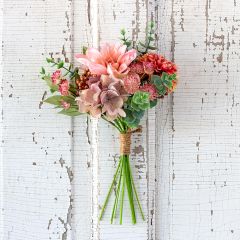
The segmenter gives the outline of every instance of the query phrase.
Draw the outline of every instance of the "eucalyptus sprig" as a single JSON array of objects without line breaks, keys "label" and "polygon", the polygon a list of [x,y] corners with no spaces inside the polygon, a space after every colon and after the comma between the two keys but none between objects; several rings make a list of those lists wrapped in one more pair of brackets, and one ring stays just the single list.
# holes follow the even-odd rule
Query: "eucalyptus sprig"
[{"label": "eucalyptus sprig", "polygon": [[121,35],[120,39],[123,43],[123,44],[127,46],[128,49],[131,45],[132,43],[131,39],[130,41],[128,37],[126,37],[126,33],[125,29],[121,29],[120,33]]},{"label": "eucalyptus sprig", "polygon": [[[146,38],[146,42],[144,43],[143,43],[140,41],[138,46],[137,47],[138,52],[142,54],[144,54],[148,52],[148,50],[156,50],[156,47],[154,45],[154,32],[155,34],[154,28],[154,24],[155,23],[151,22],[148,27],[148,30]],[[139,45],[144,49],[142,50],[140,50]]]}]

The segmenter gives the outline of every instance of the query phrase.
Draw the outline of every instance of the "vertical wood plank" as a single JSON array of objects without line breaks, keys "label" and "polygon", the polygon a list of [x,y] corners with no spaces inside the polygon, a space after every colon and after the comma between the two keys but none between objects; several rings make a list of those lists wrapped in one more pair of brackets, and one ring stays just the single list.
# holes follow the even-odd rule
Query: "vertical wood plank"
[{"label": "vertical wood plank", "polygon": [[[2,97],[3,91],[2,93],[3,75],[3,49],[1,46],[0,51],[0,93],[1,96],[0,101],[0,110],[1,114],[0,121],[0,126],[2,126]],[[0,170],[0,193],[3,193],[4,186],[3,181],[3,163],[2,144],[2,134],[2,128],[0,128]],[[3,217],[4,212],[3,201],[3,194],[1,194],[0,199],[0,238],[4,237],[3,236],[4,229]],[[3,0],[0,0],[0,20],[1,18],[0,27],[0,41],[1,43],[3,39],[2,36],[3,30]]]},{"label": "vertical wood plank", "polygon": [[[72,198],[72,238],[75,240],[81,239],[82,240],[92,239],[92,213],[91,209],[92,203],[91,199],[92,183],[92,153],[91,149],[92,141],[91,127],[90,120],[85,116],[81,116],[72,118],[73,130],[73,140],[72,159],[73,173],[74,175],[72,183],[72,189],[73,193]],[[91,1],[79,0],[73,0],[73,18],[72,55],[72,60],[77,67],[79,65],[73,55],[81,52],[83,46],[88,46],[92,45],[92,32],[91,27],[92,23],[91,14]]]},{"label": "vertical wood plank", "polygon": [[12,239],[16,240],[29,239],[71,239],[70,207],[71,203],[71,182],[72,178],[71,159],[71,122],[69,118],[57,115],[51,106],[42,105],[41,100],[45,98],[48,94],[43,91],[47,88],[41,80],[38,73],[41,62],[43,62],[46,55],[71,59],[71,1],[66,0],[61,2],[53,0],[39,1],[17,1],[4,1],[3,32],[3,56],[4,60],[3,77],[3,168],[4,187],[2,193],[4,197],[3,207],[4,211],[4,230],[3,239]]},{"label": "vertical wood plank", "polygon": [[208,0],[204,1],[174,0],[175,57],[180,69],[180,82],[178,90],[174,95],[173,115],[174,121],[173,152],[173,169],[174,177],[172,185],[172,228],[171,239],[210,239],[222,240],[239,238],[239,228],[240,212],[239,201],[240,197],[239,184],[239,143],[240,139],[239,124],[240,120],[239,109],[239,95],[240,91],[239,74],[239,22],[240,6],[238,1],[230,1]]}]

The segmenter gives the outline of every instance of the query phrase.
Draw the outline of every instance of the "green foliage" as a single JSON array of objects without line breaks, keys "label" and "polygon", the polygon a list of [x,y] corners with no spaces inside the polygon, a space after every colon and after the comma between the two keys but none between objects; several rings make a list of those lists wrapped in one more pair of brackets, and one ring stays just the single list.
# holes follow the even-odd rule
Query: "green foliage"
[{"label": "green foliage", "polygon": [[127,46],[128,49],[131,45],[132,43],[131,39],[130,41],[128,37],[126,37],[126,33],[125,29],[121,29],[120,33],[121,35],[120,39],[123,43],[123,44]]},{"label": "green foliage", "polygon": [[82,52],[85,56],[87,49],[87,48],[88,47],[84,46],[82,48]]},{"label": "green foliage", "polygon": [[70,96],[66,96],[57,95],[53,96],[52,96],[44,100],[45,103],[47,103],[58,106],[61,106],[62,101],[64,101],[71,104],[72,106],[75,102],[75,101],[74,97]]},{"label": "green foliage", "polygon": [[152,75],[151,80],[151,81],[155,86],[157,89],[159,95],[162,96],[166,94],[167,90],[168,89],[172,88],[173,84],[173,80],[177,79],[176,78],[176,74],[168,74],[164,72],[163,72],[161,76],[161,77],[157,75]]},{"label": "green foliage", "polygon": [[45,75],[45,71],[46,72],[44,68],[42,66],[41,69],[40,74]]},{"label": "green foliage", "polygon": [[59,69],[63,68],[64,64],[63,60],[62,62],[61,60],[58,64],[57,62],[57,68]]},{"label": "green foliage", "polygon": [[156,106],[157,104],[157,99],[156,99],[152,101],[150,101],[150,108],[152,108]]},{"label": "green foliage", "polygon": [[47,75],[43,75],[42,79],[46,82],[50,89],[51,93],[53,93],[57,91],[58,90],[58,86],[52,83],[52,81],[50,75],[49,74]]},{"label": "green foliage", "polygon": [[[127,109],[125,109],[126,117],[123,119],[128,126],[130,128],[134,128],[138,127],[139,124],[141,119],[144,114],[144,113],[143,109],[142,111],[136,111],[132,109],[133,110]],[[139,112],[140,114],[141,112],[142,116],[138,115]]]},{"label": "green foliage", "polygon": [[134,128],[138,127],[139,124],[142,117],[144,116],[145,110],[149,109],[151,107],[151,103],[149,99],[149,93],[140,91],[138,91],[131,97],[129,97],[124,110],[126,114],[126,116],[127,117],[123,118],[124,122],[128,125],[129,128]]},{"label": "green foliage", "polygon": [[63,109],[59,112],[57,113],[69,116],[73,116],[71,117],[81,115],[81,113],[75,108],[71,107],[68,109]]},{"label": "green foliage", "polygon": [[139,91],[135,93],[132,98],[131,102],[131,106],[134,110],[138,111],[142,110],[146,110],[146,109],[150,108],[150,106],[149,93],[141,91]]},{"label": "green foliage", "polygon": [[142,54],[144,54],[148,52],[148,50],[156,50],[156,47],[154,45],[154,31],[155,33],[154,28],[154,24],[155,23],[151,22],[148,27],[148,30],[145,43],[139,42],[139,44],[143,50],[142,49],[141,51],[139,46],[137,46],[138,53],[139,52]]}]

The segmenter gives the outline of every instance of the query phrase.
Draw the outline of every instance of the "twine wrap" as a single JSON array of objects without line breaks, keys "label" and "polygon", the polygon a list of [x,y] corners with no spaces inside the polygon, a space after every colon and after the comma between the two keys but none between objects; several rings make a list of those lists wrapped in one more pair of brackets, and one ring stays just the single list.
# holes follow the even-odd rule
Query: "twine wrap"
[{"label": "twine wrap", "polygon": [[129,129],[126,133],[120,133],[120,154],[123,155],[130,155],[131,145],[131,135],[134,133],[143,131],[142,130],[140,126],[139,128],[138,128],[134,130]]}]

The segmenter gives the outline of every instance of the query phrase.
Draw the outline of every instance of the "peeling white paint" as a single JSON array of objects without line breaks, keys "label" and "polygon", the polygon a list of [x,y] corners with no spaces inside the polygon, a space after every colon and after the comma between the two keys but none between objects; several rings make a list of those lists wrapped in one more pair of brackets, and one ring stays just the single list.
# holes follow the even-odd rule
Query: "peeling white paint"
[{"label": "peeling white paint", "polygon": [[[1,213],[0,240],[44,240],[48,239],[75,240],[99,239],[178,240],[182,239],[195,240],[238,240],[240,235],[238,225],[240,213],[239,168],[240,139],[239,124],[239,52],[240,6],[237,1],[208,0],[204,1],[176,0],[166,1],[134,0],[63,0],[60,5],[57,0],[14,1],[0,0],[0,7],[3,11],[3,35],[3,68],[0,72],[3,76],[3,93],[2,104],[3,108],[2,135],[2,156],[0,168]],[[143,222],[139,215],[137,225],[131,226],[129,209],[126,201],[124,212],[124,225],[110,225],[110,203],[102,222],[98,222],[98,215],[114,173],[119,154],[119,139],[117,131],[102,121],[97,121],[83,117],[69,118],[55,114],[55,110],[40,102],[47,96],[46,87],[38,75],[40,65],[48,55],[74,61],[74,54],[80,52],[82,46],[98,46],[105,41],[116,41],[119,36],[119,30],[124,27],[135,42],[139,39],[143,39],[147,23],[150,19],[157,23],[157,43],[159,51],[167,57],[176,61],[180,68],[179,86],[175,94],[161,101],[156,108],[151,110],[142,122],[144,132],[133,135],[131,165],[147,221]]]}]

